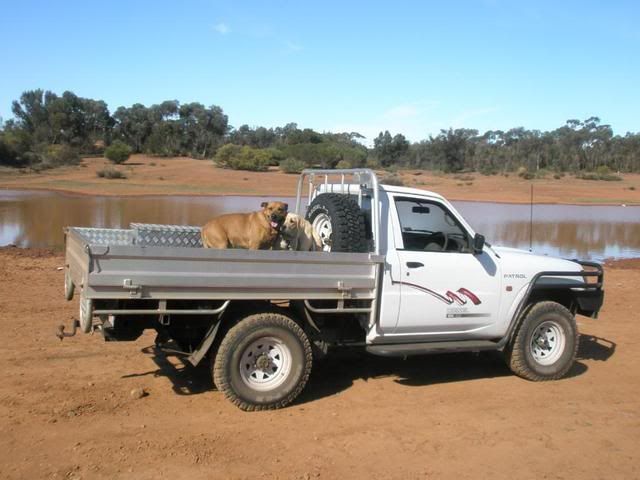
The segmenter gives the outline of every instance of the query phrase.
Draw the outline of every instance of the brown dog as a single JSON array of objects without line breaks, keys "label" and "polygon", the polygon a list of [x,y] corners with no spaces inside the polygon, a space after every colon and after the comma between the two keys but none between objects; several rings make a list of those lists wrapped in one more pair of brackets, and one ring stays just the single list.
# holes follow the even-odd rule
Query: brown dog
[{"label": "brown dog", "polygon": [[276,239],[287,214],[288,204],[281,202],[262,202],[262,210],[255,212],[243,214],[225,214],[210,220],[202,229],[202,243],[205,248],[213,248],[224,249],[228,248],[261,249],[271,249]]}]

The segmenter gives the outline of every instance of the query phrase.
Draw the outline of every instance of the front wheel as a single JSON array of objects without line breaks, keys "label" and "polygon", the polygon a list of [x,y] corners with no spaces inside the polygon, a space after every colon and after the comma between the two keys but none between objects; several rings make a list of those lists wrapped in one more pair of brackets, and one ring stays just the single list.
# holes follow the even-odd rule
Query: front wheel
[{"label": "front wheel", "polygon": [[535,304],[529,311],[520,326],[510,348],[507,352],[506,359],[511,370],[519,376],[534,381],[554,380],[563,377],[573,365],[576,357],[578,345],[578,332],[574,316],[563,306],[553,301],[546,301]]},{"label": "front wheel", "polygon": [[231,401],[242,410],[249,411],[281,408],[291,403],[302,391],[309,377],[312,366],[312,352],[310,342],[301,327],[291,319],[284,315],[272,312],[266,312],[252,315],[242,320],[229,331],[222,341],[213,361],[213,374],[215,386]]}]

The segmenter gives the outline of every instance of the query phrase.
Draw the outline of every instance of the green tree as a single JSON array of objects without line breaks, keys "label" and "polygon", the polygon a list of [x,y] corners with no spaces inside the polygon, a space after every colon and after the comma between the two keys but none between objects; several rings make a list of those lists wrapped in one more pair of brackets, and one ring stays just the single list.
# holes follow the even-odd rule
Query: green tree
[{"label": "green tree", "polygon": [[107,159],[116,164],[120,164],[125,162],[130,156],[131,152],[131,148],[126,144],[120,141],[116,140],[109,146],[105,150],[104,154]]},{"label": "green tree", "polygon": [[409,151],[409,143],[402,134],[397,134],[392,137],[388,130],[383,133],[381,131],[374,141],[374,154],[375,156],[383,167],[387,167],[398,164]]}]

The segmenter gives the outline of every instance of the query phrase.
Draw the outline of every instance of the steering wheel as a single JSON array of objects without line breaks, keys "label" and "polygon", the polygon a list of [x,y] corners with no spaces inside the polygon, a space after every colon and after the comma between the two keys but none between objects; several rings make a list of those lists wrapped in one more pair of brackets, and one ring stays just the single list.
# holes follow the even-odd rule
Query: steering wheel
[{"label": "steering wheel", "polygon": [[[443,232],[435,232],[430,236],[428,241],[424,248],[425,251],[446,251],[449,241],[448,235]],[[427,248],[434,244],[438,244],[439,250],[434,250]]]}]

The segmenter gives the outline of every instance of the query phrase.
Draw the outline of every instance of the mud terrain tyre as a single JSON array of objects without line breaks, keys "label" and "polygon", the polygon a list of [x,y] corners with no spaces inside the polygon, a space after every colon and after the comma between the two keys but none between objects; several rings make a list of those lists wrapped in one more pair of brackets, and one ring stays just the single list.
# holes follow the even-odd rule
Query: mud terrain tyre
[{"label": "mud terrain tyre", "polygon": [[253,411],[275,409],[287,406],[299,395],[307,383],[312,367],[312,351],[310,343],[302,328],[290,318],[279,313],[267,312],[250,315],[229,330],[222,341],[212,362],[214,384],[228,399],[242,410]]},{"label": "mud terrain tyre", "polygon": [[544,381],[562,378],[571,368],[576,358],[579,336],[574,316],[563,306],[553,301],[543,301],[532,306],[521,323],[511,346],[506,353],[506,360],[511,370],[520,377],[534,381]]},{"label": "mud terrain tyre", "polygon": [[324,251],[341,252],[364,252],[368,251],[364,215],[356,202],[346,195],[331,193],[326,193],[317,196],[310,204],[306,215],[307,220],[311,223],[322,239],[325,246]]}]

